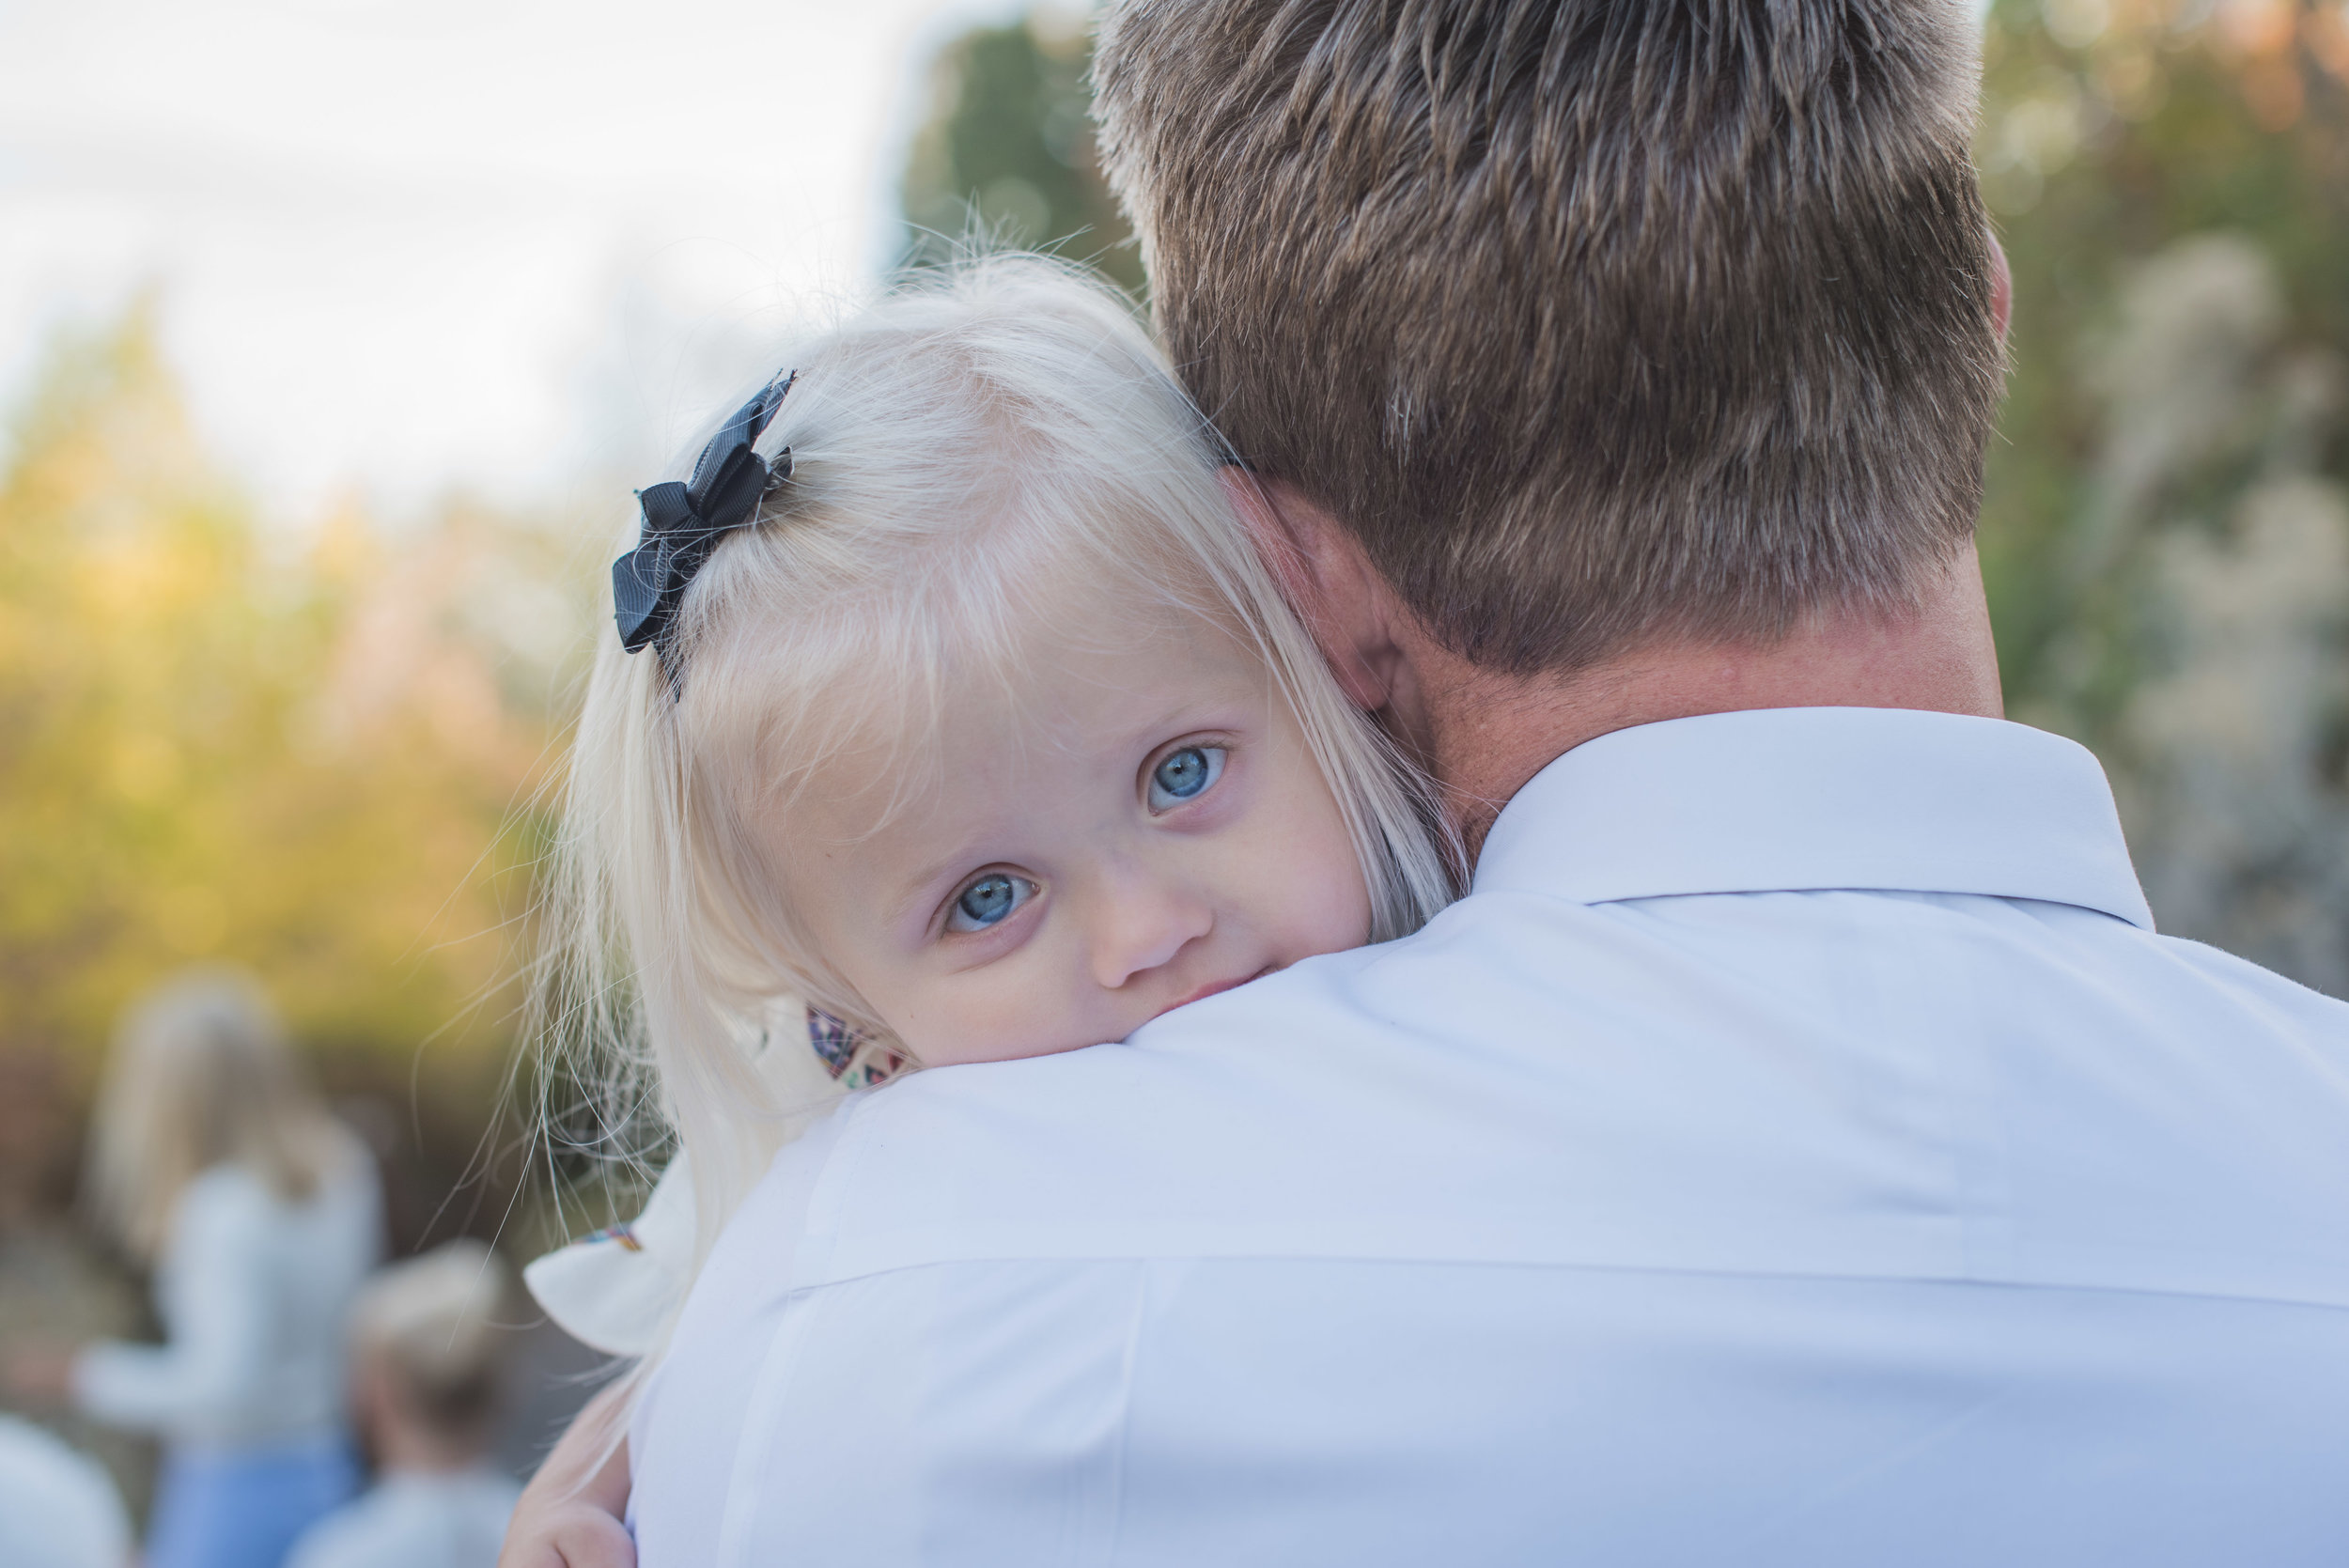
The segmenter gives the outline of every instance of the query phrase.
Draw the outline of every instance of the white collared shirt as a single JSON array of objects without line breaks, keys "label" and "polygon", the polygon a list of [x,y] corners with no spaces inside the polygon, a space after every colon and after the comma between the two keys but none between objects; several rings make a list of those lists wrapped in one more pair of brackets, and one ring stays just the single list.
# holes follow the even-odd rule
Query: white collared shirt
[{"label": "white collared shirt", "polygon": [[1029,1062],[937,1069],[859,1097],[781,1157],[705,1269],[633,1436],[643,1568],[794,1562],[971,1565],[1832,1564],[2341,1563],[2349,1544],[2349,1008],[2206,947],[2155,936],[2098,765],[2071,742],[2005,722],[1903,711],[1815,708],[1714,715],[1622,731],[1577,748],[1524,786],[1491,831],[1470,895],[1409,939],[1319,959],[1176,1012],[1118,1045]]}]

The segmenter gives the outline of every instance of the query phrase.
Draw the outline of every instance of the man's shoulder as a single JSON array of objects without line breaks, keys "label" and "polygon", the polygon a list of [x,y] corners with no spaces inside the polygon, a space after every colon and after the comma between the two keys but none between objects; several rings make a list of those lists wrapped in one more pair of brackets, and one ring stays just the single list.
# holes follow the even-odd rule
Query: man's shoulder
[{"label": "man's shoulder", "polygon": [[1156,1131],[1180,1141],[1214,1140],[1228,1123],[1295,1112],[1297,1094],[1330,1104],[1377,1084],[1377,1064],[1395,1056],[1440,1057],[1455,1027],[1488,1028],[1470,1021],[1498,999],[1461,976],[1475,956],[1444,941],[1456,918],[1396,941],[1314,957],[1237,988],[1184,1006],[1145,1025],[1126,1040],[1045,1057],[924,1070],[887,1086],[848,1108],[841,1120],[839,1158],[900,1160],[950,1138],[959,1154],[965,1138],[994,1147],[1005,1157],[1092,1158]]},{"label": "man's shoulder", "polygon": [[[2073,1270],[2082,1282],[2202,1288],[2268,1277],[2277,1292],[2333,1294],[2349,1257],[2317,1246],[2318,1211],[2349,1199],[2349,1008],[2248,966],[2091,911],[1991,899],[1828,891],[1587,905],[1519,893],[1470,898],[1414,939],[1310,962],[1172,1014],[1119,1047],[915,1075],[851,1109],[810,1211],[801,1284],[983,1257],[1315,1256],[2022,1280]],[[2263,1276],[2226,1261],[2250,1252],[2279,1265]]]},{"label": "man's shoulder", "polygon": [[[1555,1247],[1563,1194],[1591,1180],[1623,1141],[1592,1136],[1610,1098],[1668,1099],[1655,1080],[1682,1072],[1666,1052],[1626,1058],[1616,1047],[1647,1031],[1607,913],[1566,901],[1477,895],[1457,903],[1410,938],[1320,957],[1175,1011],[1118,1043],[1047,1058],[928,1070],[886,1087],[848,1110],[810,1208],[800,1282],[837,1281],[927,1262],[1018,1257],[1291,1256],[1516,1258]],[[1641,1159],[1668,1164],[1677,1151],[1657,1139]]]},{"label": "man's shoulder", "polygon": [[2232,1005],[2279,1028],[2311,1031],[2315,1038],[2349,1048],[2349,1003],[2244,957],[2193,939],[2164,934],[2150,944],[2161,963],[2172,970],[2176,979],[2207,993],[2217,1006]]}]

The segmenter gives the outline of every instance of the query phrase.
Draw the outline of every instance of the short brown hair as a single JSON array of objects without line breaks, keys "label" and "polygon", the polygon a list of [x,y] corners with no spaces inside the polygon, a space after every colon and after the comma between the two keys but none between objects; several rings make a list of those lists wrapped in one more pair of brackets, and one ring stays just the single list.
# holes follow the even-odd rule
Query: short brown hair
[{"label": "short brown hair", "polygon": [[1096,70],[1108,167],[1142,234],[1160,331],[1192,392],[1241,455],[1337,512],[1434,636],[1481,664],[1518,672],[1574,668],[1656,636],[1767,640],[1821,608],[1909,603],[1921,573],[1970,537],[2001,373],[1987,228],[1968,151],[1977,81],[1971,19],[1963,0],[1121,0],[1105,22]]}]

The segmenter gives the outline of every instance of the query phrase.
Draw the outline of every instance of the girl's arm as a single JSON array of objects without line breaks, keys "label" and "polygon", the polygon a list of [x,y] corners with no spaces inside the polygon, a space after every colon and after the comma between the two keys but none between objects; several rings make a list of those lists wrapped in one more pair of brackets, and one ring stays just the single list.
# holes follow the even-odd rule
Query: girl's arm
[{"label": "girl's arm", "polygon": [[249,1181],[216,1172],[197,1179],[182,1195],[168,1242],[169,1343],[160,1346],[112,1343],[93,1344],[76,1358],[71,1378],[76,1402],[87,1414],[110,1425],[167,1435],[236,1416],[254,1396],[267,1373],[272,1317],[269,1204]]},{"label": "girl's arm", "polygon": [[582,1410],[526,1487],[512,1517],[497,1568],[636,1568],[635,1546],[621,1520],[630,1488],[627,1442],[617,1439],[617,1426],[625,1418],[626,1380],[603,1390]]}]

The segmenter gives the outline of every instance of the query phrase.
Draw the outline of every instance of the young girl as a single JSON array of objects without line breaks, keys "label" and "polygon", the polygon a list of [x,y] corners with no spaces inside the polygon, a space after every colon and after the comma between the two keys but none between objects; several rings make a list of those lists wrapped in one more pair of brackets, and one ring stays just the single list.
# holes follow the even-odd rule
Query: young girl
[{"label": "young girl", "polygon": [[[1410,931],[1449,896],[1447,861],[1422,788],[1325,668],[1226,495],[1242,474],[1186,400],[1121,301],[1041,260],[995,260],[886,303],[814,344],[703,451],[693,482],[646,490],[640,546],[614,567],[621,632],[599,654],[574,754],[562,900],[567,942],[547,1013],[625,1042],[648,1069],[693,1177],[694,1242],[623,1235],[600,1245],[615,1274],[644,1265],[689,1274],[807,1103],[786,1084],[822,1061],[855,1079],[1065,1051],[1119,1040],[1161,1013],[1311,956]],[[540,1265],[532,1279],[560,1318],[595,1319],[596,1269]]]}]

